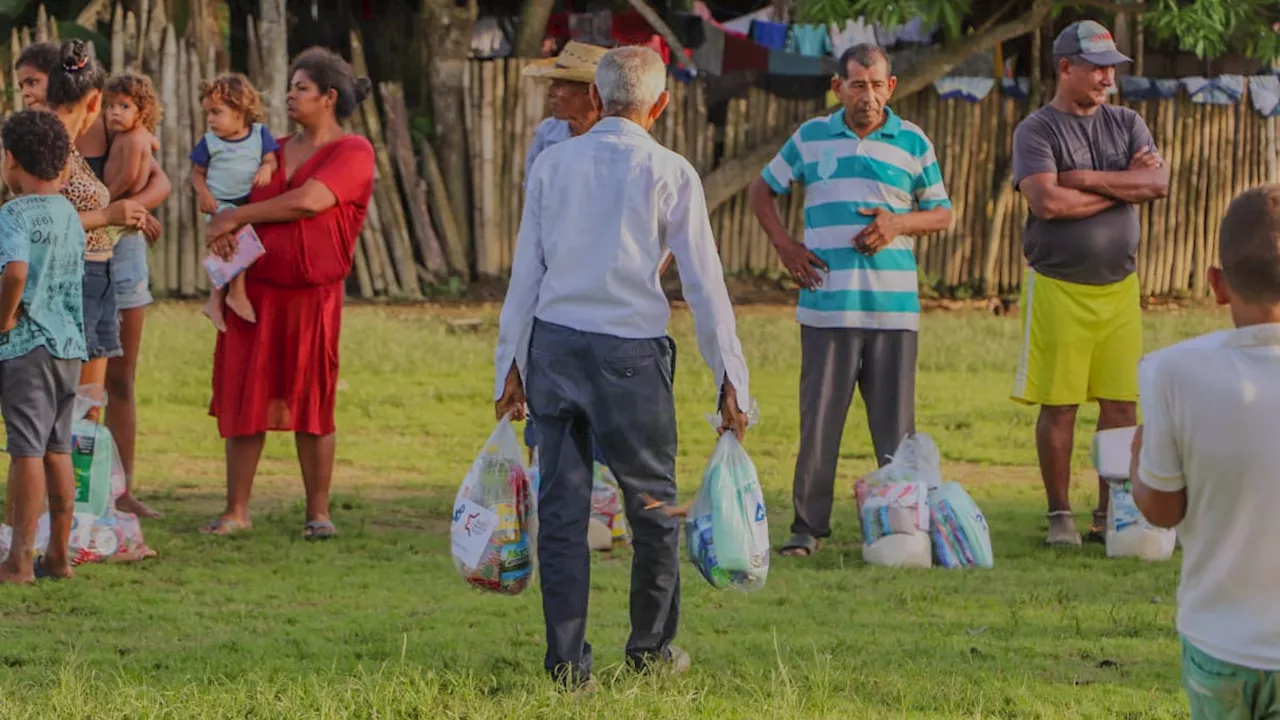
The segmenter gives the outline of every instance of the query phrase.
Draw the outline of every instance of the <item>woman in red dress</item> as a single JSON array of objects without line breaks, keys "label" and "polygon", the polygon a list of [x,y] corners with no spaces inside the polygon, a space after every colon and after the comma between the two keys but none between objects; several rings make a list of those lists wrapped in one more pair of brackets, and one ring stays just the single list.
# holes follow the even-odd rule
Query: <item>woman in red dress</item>
[{"label": "woman in red dress", "polygon": [[226,249],[230,234],[245,224],[253,225],[267,252],[246,271],[246,289],[258,317],[255,324],[228,313],[226,332],[219,335],[214,356],[212,410],[226,446],[227,501],[224,513],[202,531],[222,535],[250,529],[249,498],[267,431],[294,431],[307,499],[305,538],[318,539],[335,536],[337,530],[329,518],[329,491],[335,454],[335,418],[339,341],[345,282],[352,268],[355,246],[372,192],[375,158],[371,144],[361,136],[346,133],[340,125],[370,93],[370,82],[358,77],[339,55],[313,47],[295,58],[287,100],[288,114],[302,129],[298,134],[281,139],[277,157],[278,168],[269,185],[253,191],[248,204],[219,213],[209,221],[210,247]]}]

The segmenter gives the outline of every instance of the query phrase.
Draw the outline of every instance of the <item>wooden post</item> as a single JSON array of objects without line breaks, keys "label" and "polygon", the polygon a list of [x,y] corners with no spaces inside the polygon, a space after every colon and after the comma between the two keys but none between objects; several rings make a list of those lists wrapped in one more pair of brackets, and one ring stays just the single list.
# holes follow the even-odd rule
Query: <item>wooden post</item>
[{"label": "wooden post", "polygon": [[[182,229],[180,222],[180,205],[188,194],[188,189],[180,185],[180,154],[178,122],[178,113],[170,111],[164,114],[160,133],[162,165],[174,186],[163,206],[164,234],[151,256],[151,275],[154,285],[159,285],[163,292],[170,293],[177,289],[169,282],[168,269],[170,264],[169,255],[177,255]],[[166,29],[160,76],[160,94],[167,108],[178,108],[178,48],[176,36],[171,26]]]},{"label": "wooden post", "polygon": [[262,59],[262,68],[265,85],[257,85],[262,94],[270,129],[277,137],[286,134],[289,127],[285,102],[289,81],[288,73],[289,67],[286,0],[259,0],[258,37]]}]

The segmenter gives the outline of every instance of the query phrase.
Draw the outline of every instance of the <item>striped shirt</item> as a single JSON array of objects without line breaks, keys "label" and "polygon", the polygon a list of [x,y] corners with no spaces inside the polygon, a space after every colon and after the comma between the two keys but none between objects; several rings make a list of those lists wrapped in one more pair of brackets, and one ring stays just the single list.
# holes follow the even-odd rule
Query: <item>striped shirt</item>
[{"label": "striped shirt", "polygon": [[951,207],[932,144],[921,129],[886,108],[884,125],[862,140],[844,122],[844,110],[808,121],[791,137],[761,174],[766,183],[779,195],[788,192],[792,182],[805,186],[804,244],[827,264],[830,270],[817,290],[801,289],[797,311],[798,323],[811,327],[918,331],[919,313],[918,281],[913,239],[901,236],[870,257],[854,248],[852,240],[874,217],[858,213],[863,209],[887,208],[896,214]]}]

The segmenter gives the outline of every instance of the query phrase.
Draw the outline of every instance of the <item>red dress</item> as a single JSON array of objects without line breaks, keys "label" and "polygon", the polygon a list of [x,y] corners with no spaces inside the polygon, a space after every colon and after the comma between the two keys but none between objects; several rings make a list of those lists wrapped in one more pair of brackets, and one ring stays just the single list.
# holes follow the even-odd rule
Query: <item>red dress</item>
[{"label": "red dress", "polygon": [[338,200],[335,206],[311,218],[254,226],[267,252],[246,271],[246,289],[258,320],[250,324],[229,311],[225,314],[227,330],[218,336],[214,358],[210,415],[216,417],[222,438],[250,436],[270,431],[291,431],[324,436],[334,432],[340,331],[345,281],[352,269],[355,246],[372,195],[375,159],[372,145],[360,135],[347,135],[322,146],[287,179],[284,151],[288,138],[281,139],[277,157],[278,167],[268,186],[252,191],[250,203],[271,199],[314,179],[328,187]]}]

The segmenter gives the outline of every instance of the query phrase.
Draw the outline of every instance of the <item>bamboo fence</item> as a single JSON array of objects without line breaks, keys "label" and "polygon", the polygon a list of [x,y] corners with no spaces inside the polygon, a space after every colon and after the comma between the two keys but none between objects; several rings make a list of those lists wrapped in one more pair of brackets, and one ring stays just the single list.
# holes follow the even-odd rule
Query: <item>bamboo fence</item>
[{"label": "bamboo fence", "polygon": [[[450,277],[503,278],[509,273],[522,209],[525,158],[535,127],[546,115],[543,88],[521,77],[523,60],[471,61],[464,88],[472,203],[471,217],[454,217],[433,147],[413,137],[401,85],[384,81],[348,122],[349,129],[370,138],[377,156],[375,191],[357,246],[349,293],[364,298],[421,299]],[[1028,212],[1024,199],[1008,188],[1013,128],[1032,108],[995,91],[978,103],[942,99],[929,89],[894,103],[895,112],[921,126],[934,144],[957,218],[952,229],[916,240],[922,288],[958,297],[1011,293],[1019,287],[1023,271],[1022,232]],[[1232,196],[1253,185],[1276,180],[1276,119],[1263,119],[1245,101],[1233,106],[1196,105],[1180,94],[1178,99],[1131,104],[1144,116],[1173,172],[1169,197],[1143,206],[1138,271],[1146,294],[1155,296],[1205,294],[1205,270],[1217,255],[1218,222]],[[164,15],[164,3],[144,4],[140,17],[116,9],[112,22],[111,71],[136,70],[152,75],[165,105],[159,160],[175,189],[159,213],[165,232],[150,254],[153,294],[194,298],[210,289],[199,262],[204,256],[204,224],[190,187],[189,152],[205,131],[197,84],[223,70],[226,56],[197,21],[180,37]],[[753,88],[745,98],[729,100],[724,123],[710,122],[703,84],[670,82],[671,106],[651,131],[661,143],[685,156],[703,174],[752,151],[772,136],[826,111],[821,100],[787,100]],[[769,274],[782,269],[742,192],[713,211],[711,221],[727,272]],[[287,63],[276,26],[250,19],[249,75],[260,90],[285,86]],[[12,32],[10,58],[32,42],[57,39],[56,27],[41,10],[37,26]],[[803,192],[798,189],[779,199],[780,215],[798,239],[803,229]],[[351,32],[351,60],[358,73],[366,74],[361,37]],[[272,113],[272,131],[287,133],[280,100],[265,98]],[[283,0],[261,0],[263,19],[278,15]],[[20,104],[15,92],[5,92],[5,112]]]}]

